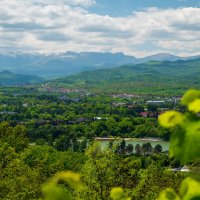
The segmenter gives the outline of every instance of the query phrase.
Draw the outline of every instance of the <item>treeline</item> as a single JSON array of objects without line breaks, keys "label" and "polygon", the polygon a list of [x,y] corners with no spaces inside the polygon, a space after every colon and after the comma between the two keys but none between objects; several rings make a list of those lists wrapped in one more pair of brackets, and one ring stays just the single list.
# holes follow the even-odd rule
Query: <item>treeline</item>
[{"label": "treeline", "polygon": [[59,143],[63,140],[69,141],[70,139],[75,141],[80,138],[85,138],[92,139],[95,137],[124,137],[122,138],[129,137],[159,137],[168,140],[170,135],[172,131],[165,129],[158,125],[157,120],[148,118],[149,119],[141,118],[133,118],[133,117],[117,119],[110,117],[109,119],[103,120],[97,120],[90,122],[84,122],[76,124],[66,125],[61,124],[57,126],[49,125],[37,125],[29,124],[26,126],[28,131],[28,135],[31,141],[37,142],[41,142],[46,143],[52,146],[54,142]]},{"label": "treeline", "polygon": [[115,146],[115,153],[122,155],[132,155],[134,154],[138,156],[142,155],[146,156],[147,155],[152,155],[154,153],[161,154],[163,150],[161,145],[159,144],[155,145],[155,147],[152,147],[151,143],[148,142],[146,143],[141,144],[143,145],[137,144],[134,146],[131,144],[126,145],[126,141],[124,140],[120,141],[122,142],[116,144],[116,146],[113,141],[110,141],[108,145],[109,148],[113,148]]}]

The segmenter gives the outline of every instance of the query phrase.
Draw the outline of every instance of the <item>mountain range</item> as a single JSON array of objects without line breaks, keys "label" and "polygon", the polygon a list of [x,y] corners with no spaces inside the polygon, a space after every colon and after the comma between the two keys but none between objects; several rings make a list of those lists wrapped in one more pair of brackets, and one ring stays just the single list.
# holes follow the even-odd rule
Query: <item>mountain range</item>
[{"label": "mountain range", "polygon": [[85,71],[89,71],[99,69],[103,69],[117,67],[127,64],[136,64],[143,63],[151,61],[166,61],[187,60],[191,60],[199,57],[200,56],[186,57],[180,57],[169,54],[163,53],[145,57],[143,58],[137,58],[133,56],[128,56],[121,53],[108,53],[86,52],[79,52],[81,53],[73,52],[68,52],[64,53],[47,55],[45,54],[32,54],[20,53],[0,54],[0,71],[4,70],[8,70],[15,73],[22,74],[26,74],[35,75],[46,78],[55,78],[67,76],[79,73]]}]

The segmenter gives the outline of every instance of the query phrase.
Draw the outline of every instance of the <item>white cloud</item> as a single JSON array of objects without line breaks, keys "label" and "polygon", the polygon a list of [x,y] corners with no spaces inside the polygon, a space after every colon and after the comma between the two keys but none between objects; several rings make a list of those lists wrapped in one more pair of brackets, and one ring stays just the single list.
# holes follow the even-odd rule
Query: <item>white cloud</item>
[{"label": "white cloud", "polygon": [[18,1],[23,1],[23,3],[27,3],[28,1],[29,5],[31,2],[31,4],[46,5],[51,4],[56,5],[56,4],[60,5],[62,4],[76,6],[88,7],[92,6],[96,4],[96,1],[94,0],[27,0],[29,1],[25,0],[20,0]]},{"label": "white cloud", "polygon": [[88,11],[86,7],[96,4],[94,0],[28,0],[1,0],[0,13],[0,52],[11,51],[25,51],[47,53],[69,51],[110,51],[114,52],[121,51],[131,55],[142,56],[162,52],[167,52],[182,55],[188,55],[199,54],[200,50],[200,28],[199,24],[200,18],[200,8],[191,8],[165,9],[152,8],[144,11],[136,12],[129,16],[125,17],[114,17],[97,15]]}]

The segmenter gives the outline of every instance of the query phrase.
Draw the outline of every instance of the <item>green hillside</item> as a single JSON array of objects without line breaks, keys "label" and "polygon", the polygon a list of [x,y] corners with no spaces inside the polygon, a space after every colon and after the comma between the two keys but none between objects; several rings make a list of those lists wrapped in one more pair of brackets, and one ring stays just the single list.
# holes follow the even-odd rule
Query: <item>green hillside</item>
[{"label": "green hillside", "polygon": [[118,68],[95,70],[97,71],[84,72],[77,75],[67,77],[56,81],[57,83],[66,85],[70,87],[81,88],[89,90],[93,92],[119,93],[124,92],[133,93],[158,94],[162,95],[163,94],[167,95],[176,94],[181,94],[189,88],[198,88],[200,84],[200,58],[195,60],[188,61],[162,62],[150,62],[143,64],[123,66]]},{"label": "green hillside", "polygon": [[0,72],[0,85],[5,86],[9,86],[20,85],[25,84],[36,83],[44,81],[44,79],[34,75],[28,75],[16,74],[9,71],[4,71]]}]

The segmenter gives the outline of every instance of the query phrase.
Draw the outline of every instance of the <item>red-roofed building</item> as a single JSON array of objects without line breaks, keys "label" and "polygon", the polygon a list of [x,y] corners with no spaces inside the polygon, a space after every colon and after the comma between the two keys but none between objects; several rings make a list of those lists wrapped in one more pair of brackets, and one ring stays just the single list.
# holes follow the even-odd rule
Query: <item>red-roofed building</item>
[{"label": "red-roofed building", "polygon": [[148,112],[141,112],[140,115],[142,117],[147,118],[148,116]]}]

